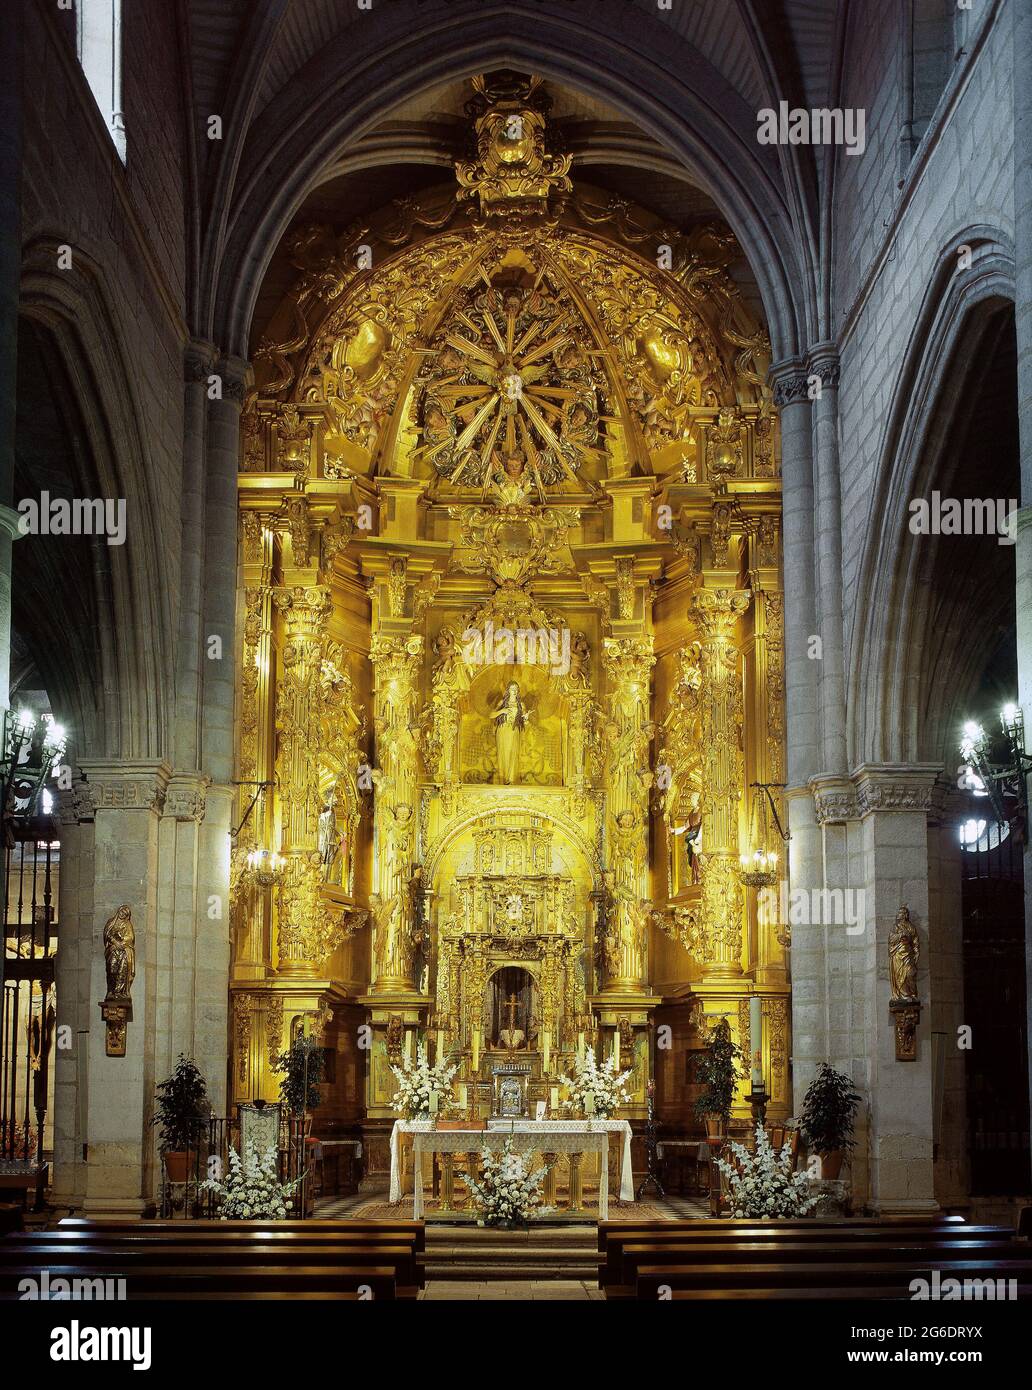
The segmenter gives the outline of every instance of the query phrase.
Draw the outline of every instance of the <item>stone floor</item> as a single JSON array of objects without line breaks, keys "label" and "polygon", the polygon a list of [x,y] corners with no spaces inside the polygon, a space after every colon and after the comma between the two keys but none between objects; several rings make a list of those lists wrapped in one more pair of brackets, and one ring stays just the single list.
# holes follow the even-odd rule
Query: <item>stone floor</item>
[{"label": "stone floor", "polygon": [[429,1301],[577,1301],[600,1300],[604,1297],[597,1285],[584,1281],[550,1280],[516,1280],[505,1282],[497,1280],[471,1281],[449,1280],[429,1280],[419,1297]]},{"label": "stone floor", "polygon": [[[534,1222],[524,1231],[506,1232],[486,1230],[468,1222],[434,1220],[432,1204],[428,1213],[425,1262],[426,1284],[418,1297],[430,1301],[592,1301],[604,1298],[596,1280],[597,1226],[592,1218],[576,1223]],[[660,1199],[651,1197],[642,1203],[611,1203],[610,1216],[613,1220],[702,1218],[709,1215],[708,1206],[701,1200],[675,1197]],[[315,1219],[409,1216],[410,1199],[389,1208],[385,1192],[329,1199],[316,1203]]]}]

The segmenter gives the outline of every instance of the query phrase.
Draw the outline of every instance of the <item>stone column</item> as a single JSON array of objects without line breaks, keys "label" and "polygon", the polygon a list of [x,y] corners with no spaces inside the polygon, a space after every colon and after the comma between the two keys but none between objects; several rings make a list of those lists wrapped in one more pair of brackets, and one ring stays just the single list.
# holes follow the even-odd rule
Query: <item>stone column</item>
[{"label": "stone column", "polygon": [[817,690],[819,663],[810,656],[811,637],[819,636],[816,611],[814,560],[815,543],[811,405],[807,392],[807,376],[798,362],[788,362],[771,371],[775,404],[780,411],[783,502],[783,544],[784,590],[787,597],[785,616],[787,779],[790,789],[804,788],[820,769]]},{"label": "stone column", "polygon": [[[866,766],[857,771],[857,807],[862,823],[866,929],[861,939],[868,1050],[866,1086],[870,1107],[870,1203],[878,1213],[910,1213],[936,1209],[933,1167],[933,1073],[931,973],[929,966],[929,909],[928,818],[935,778],[933,769]],[[914,1060],[897,1060],[894,1020],[889,1007],[891,995],[888,944],[897,914],[906,905],[922,941],[917,986],[922,1005]]]},{"label": "stone column", "polygon": [[822,641],[822,655],[819,663],[820,743],[820,770],[824,775],[846,773],[844,653],[842,598],[841,514],[838,390],[840,368],[836,346],[824,343],[810,352],[809,365],[810,378],[816,377],[821,387],[812,404],[816,534],[816,587],[817,629]]},{"label": "stone column", "polygon": [[215,1114],[224,1114],[226,1069],[226,1032],[228,1024],[229,908],[222,888],[229,852],[229,822],[233,791],[225,786],[214,786],[204,774],[176,774],[168,780],[159,836],[158,877],[160,891],[158,917],[159,978],[158,1003],[160,1014],[155,1063],[161,1079],[170,1072],[180,1052],[193,1058],[205,1078]]},{"label": "stone column", "polygon": [[[159,941],[159,828],[170,772],[167,763],[110,761],[88,761],[83,766],[94,808],[94,871],[92,933],[81,932],[78,945],[80,970],[85,970],[84,953],[89,955],[88,1109],[86,1113],[88,1156],[84,1201],[87,1214],[138,1215],[157,1187],[154,1132],[150,1126],[154,1092],[172,1018],[161,1002],[169,997],[170,987]],[[133,1016],[127,1027],[125,1056],[107,1056],[106,1033],[99,1006],[106,994],[103,926],[123,903],[130,907],[135,930],[136,972],[131,993]]]},{"label": "stone column", "polygon": [[202,631],[205,595],[207,381],[214,369],[215,351],[210,343],[192,340],[184,351],[184,437],[181,508],[182,528],[182,551],[175,740],[176,766],[191,768],[200,767],[200,736],[202,672],[206,655]]},{"label": "stone column", "polygon": [[[785,613],[786,797],[788,824],[788,881],[782,887],[808,891],[821,883],[821,840],[808,781],[820,771],[818,711],[819,662],[812,658],[812,639],[818,636],[815,590],[814,554],[815,548],[812,414],[806,374],[799,360],[788,360],[771,369],[775,405],[780,412]],[[812,1032],[825,1010],[824,981],[820,943],[810,923],[796,922],[791,925],[794,1047]],[[812,1044],[821,1055],[826,1055],[826,1040],[822,1031]],[[799,1071],[794,1074],[797,1110],[801,1101]],[[797,1016],[799,1005],[805,1002],[807,1010]]]},{"label": "stone column", "polygon": [[[0,87],[0,711],[8,708],[11,624],[11,547],[17,531],[18,514],[12,510],[17,393],[18,308],[21,270],[22,78],[21,50],[24,21],[23,0],[11,0],[0,26],[0,70],[4,77]],[[0,892],[4,886],[4,865],[0,861]]]},{"label": "stone column", "polygon": [[[1016,584],[1018,700],[1024,715],[1027,737],[1032,741],[1032,92],[1028,78],[1032,67],[1032,0],[1011,0],[1014,122],[1014,195],[1015,317],[1017,344],[1018,407],[1021,473],[1021,507],[1018,514],[1015,552]],[[1026,934],[1026,987],[1032,980],[1032,890],[1032,844],[1024,855]],[[1027,988],[1030,1102],[1032,1109],[1032,988]]]},{"label": "stone column", "polygon": [[240,441],[240,419],[248,364],[237,358],[221,359],[216,368],[221,394],[208,401],[205,510],[204,599],[202,642],[203,696],[200,764],[219,784],[230,785],[234,773],[235,631],[237,554],[237,496]]},{"label": "stone column", "polygon": [[692,607],[702,633],[700,705],[703,759],[701,920],[703,928],[705,980],[741,975],[743,896],[739,876],[739,818],[743,776],[742,733],[743,715],[740,653],[735,637],[736,624],[751,602],[750,590],[702,588],[693,597]]},{"label": "stone column", "polygon": [[[57,1209],[82,1206],[86,1190],[86,1146],[89,1087],[89,1034],[101,1024],[91,988],[93,929],[94,844],[93,803],[84,783],[79,781],[72,789],[58,793],[61,847],[57,913],[60,946],[55,959],[57,1016],[53,1110],[54,1120],[54,1169],[51,1201]],[[62,1047],[62,1038],[67,1037],[71,1045]]]}]

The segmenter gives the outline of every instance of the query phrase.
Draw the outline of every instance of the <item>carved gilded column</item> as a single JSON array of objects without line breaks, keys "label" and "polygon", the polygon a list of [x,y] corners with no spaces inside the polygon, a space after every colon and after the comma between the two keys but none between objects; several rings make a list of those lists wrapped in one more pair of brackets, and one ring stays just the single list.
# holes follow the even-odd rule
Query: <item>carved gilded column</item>
[{"label": "carved gilded column", "polygon": [[605,664],[609,685],[606,776],[608,858],[605,951],[606,990],[648,989],[648,800],[652,777],[648,747],[654,730],[650,718],[650,679],[655,660],[650,636],[605,640]]},{"label": "carved gilded column", "polygon": [[321,864],[318,845],[321,672],[326,621],[331,610],[330,590],[322,585],[276,590],[272,599],[284,622],[281,670],[276,691],[276,720],[277,742],[276,775],[281,826],[281,848],[287,862],[278,893],[279,969],[284,974],[315,976],[326,953],[323,929],[325,912],[320,902]]},{"label": "carved gilded column", "polygon": [[370,654],[376,681],[374,723],[378,765],[375,774],[375,838],[378,849],[376,888],[371,903],[375,927],[373,994],[413,992],[414,988],[415,925],[411,885],[417,845],[418,814],[417,793],[418,755],[417,698],[423,643],[421,635],[380,635],[374,638]]},{"label": "carved gilded column", "polygon": [[700,694],[703,757],[702,886],[703,962],[707,976],[725,977],[741,974],[743,897],[738,877],[738,825],[743,776],[742,735],[743,711],[740,654],[735,635],[735,626],[751,600],[750,590],[699,589],[691,603],[702,634],[701,654],[702,682]]}]

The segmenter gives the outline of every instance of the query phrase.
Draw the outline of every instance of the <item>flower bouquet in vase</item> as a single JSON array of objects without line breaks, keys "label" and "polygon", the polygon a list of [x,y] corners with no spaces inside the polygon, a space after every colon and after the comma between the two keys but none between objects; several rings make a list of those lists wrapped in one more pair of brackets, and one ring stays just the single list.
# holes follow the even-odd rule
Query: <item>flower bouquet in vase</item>
[{"label": "flower bouquet in vase", "polygon": [[246,1143],[243,1157],[231,1146],[229,1152],[229,1174],[225,1179],[210,1177],[199,1189],[213,1192],[219,1201],[218,1219],[283,1220],[290,1214],[294,1196],[305,1174],[288,1183],[279,1182],[277,1152],[271,1144],[262,1155],[253,1140]]},{"label": "flower bouquet in vase", "polygon": [[446,1058],[429,1065],[426,1046],[418,1046],[415,1061],[403,1061],[400,1066],[391,1065],[391,1070],[399,1083],[390,1106],[404,1121],[429,1120],[432,1113],[444,1113],[454,1107],[450,1086],[457,1070],[457,1064],[449,1065]]},{"label": "flower bouquet in vase", "polygon": [[735,1218],[791,1218],[808,1215],[816,1205],[818,1198],[810,1196],[806,1174],[793,1172],[794,1162],[791,1137],[787,1139],[779,1152],[773,1148],[763,1124],[756,1125],[756,1144],[754,1153],[734,1141],[730,1144],[731,1160],[720,1158],[715,1161],[727,1184],[727,1195],[731,1215]]},{"label": "flower bouquet in vase", "polygon": [[612,1117],[620,1106],[628,1104],[632,1101],[626,1084],[631,1075],[631,1070],[620,1072],[614,1057],[609,1057],[599,1066],[596,1060],[594,1049],[587,1049],[583,1057],[576,1058],[573,1078],[561,1074],[558,1079],[569,1093],[561,1108],[567,1114],[608,1119]]},{"label": "flower bouquet in vase", "polygon": [[512,1137],[507,1137],[501,1151],[491,1149],[485,1145],[481,1150],[480,1179],[471,1174],[460,1175],[470,1191],[471,1200],[477,1211],[477,1225],[507,1228],[527,1225],[532,1215],[542,1216],[552,1209],[542,1204],[541,1186],[548,1171],[546,1165],[532,1170],[533,1154],[514,1151]]}]

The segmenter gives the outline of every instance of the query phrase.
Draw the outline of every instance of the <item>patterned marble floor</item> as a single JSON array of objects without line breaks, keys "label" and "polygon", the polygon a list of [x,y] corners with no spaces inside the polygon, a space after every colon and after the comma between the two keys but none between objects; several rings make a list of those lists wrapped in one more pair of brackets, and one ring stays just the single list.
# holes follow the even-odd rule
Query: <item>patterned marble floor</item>
[{"label": "patterned marble floor", "polygon": [[[377,1216],[408,1217],[411,1213],[411,1199],[407,1198],[399,1204],[389,1205],[385,1191],[324,1199],[315,1204],[314,1219],[354,1219]],[[664,1219],[669,1220],[701,1219],[709,1216],[709,1207],[704,1201],[692,1198],[672,1197],[660,1199],[650,1197],[643,1203],[610,1203],[610,1220]],[[432,1206],[428,1214],[433,1215]]]}]

